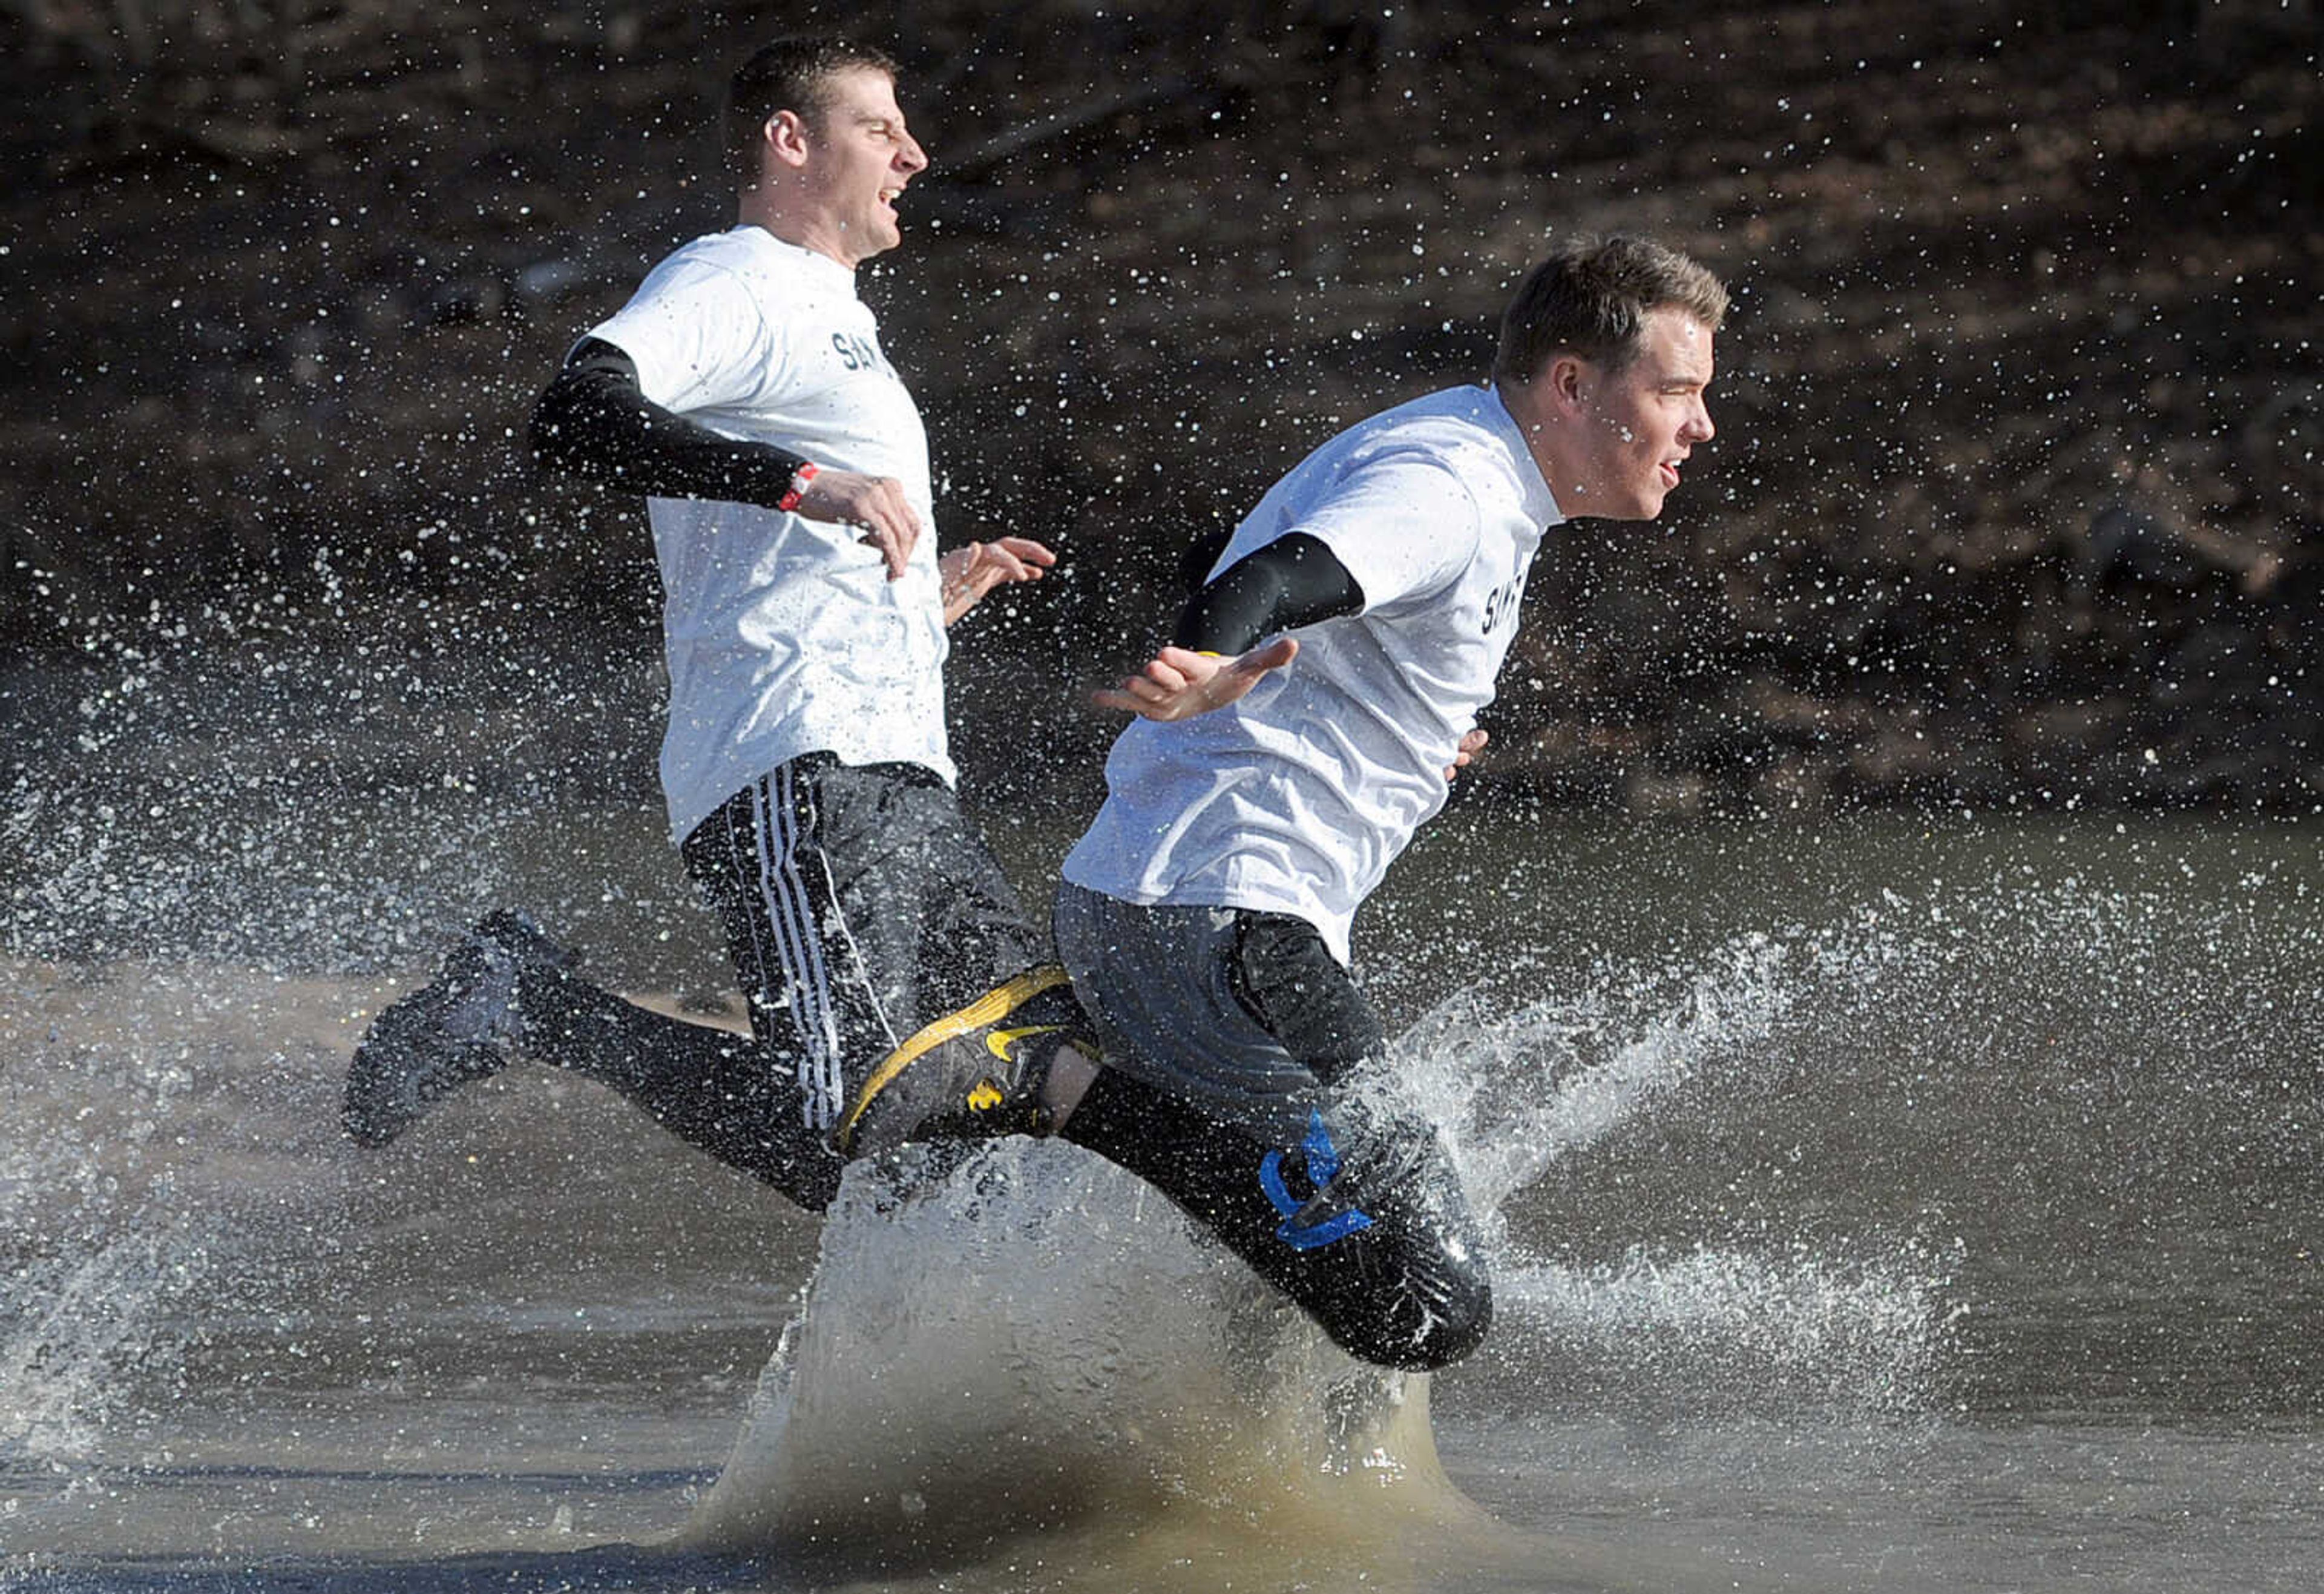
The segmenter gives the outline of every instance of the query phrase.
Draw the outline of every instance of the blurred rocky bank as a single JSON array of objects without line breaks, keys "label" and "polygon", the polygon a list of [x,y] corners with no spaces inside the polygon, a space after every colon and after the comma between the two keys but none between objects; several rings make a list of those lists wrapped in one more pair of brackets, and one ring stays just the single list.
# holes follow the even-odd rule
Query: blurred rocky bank
[{"label": "blurred rocky bank", "polygon": [[906,196],[907,245],[866,273],[890,353],[924,401],[937,452],[946,541],[1011,530],[1053,542],[1065,570],[963,629],[956,691],[964,751],[990,790],[1084,793],[1107,731],[1082,691],[1150,644],[1175,607],[1179,554],[1341,423],[1482,370],[1507,289],[1547,237],[1573,229],[1647,229],[1699,254],[1737,292],[1711,404],[1721,431],[1658,524],[1563,531],[1536,566],[1481,782],[1555,801],[1687,814],[1931,802],[2002,810],[2148,804],[2305,814],[2324,800],[2324,500],[2319,24],[2313,0],[2183,0],[2090,10],[1921,0],[1768,5],[1025,4],[383,5],[365,0],[26,0],[0,15],[21,106],[7,125],[5,474],[0,477],[0,716],[46,713],[139,661],[327,650],[354,681],[468,668],[484,723],[520,674],[557,671],[609,779],[650,788],[656,588],[637,505],[529,477],[520,447],[526,407],[567,345],[675,242],[728,219],[711,128],[725,70],[758,37],[836,23],[894,52],[934,170]]}]

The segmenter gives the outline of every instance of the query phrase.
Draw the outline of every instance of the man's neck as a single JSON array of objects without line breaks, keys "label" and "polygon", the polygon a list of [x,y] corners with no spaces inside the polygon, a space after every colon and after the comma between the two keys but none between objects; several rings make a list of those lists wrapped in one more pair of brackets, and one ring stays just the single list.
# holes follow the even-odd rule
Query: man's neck
[{"label": "man's neck", "polygon": [[1531,383],[1496,382],[1493,388],[1507,412],[1517,425],[1537,468],[1546,483],[1556,480],[1551,451],[1558,439],[1542,395]]},{"label": "man's neck", "polygon": [[785,244],[822,255],[853,271],[857,263],[844,256],[823,237],[823,230],[800,215],[783,207],[755,200],[756,190],[742,194],[737,208],[737,224],[757,227]]}]

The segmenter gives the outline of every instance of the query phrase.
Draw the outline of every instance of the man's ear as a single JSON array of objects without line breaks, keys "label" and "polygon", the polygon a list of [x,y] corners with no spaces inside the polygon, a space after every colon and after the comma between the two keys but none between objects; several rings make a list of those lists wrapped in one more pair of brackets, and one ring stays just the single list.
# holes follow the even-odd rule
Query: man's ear
[{"label": "man's ear", "polygon": [[1563,414],[1580,414],[1593,375],[1588,362],[1576,354],[1562,353],[1554,356],[1536,379],[1535,385],[1553,412]]},{"label": "man's ear", "polygon": [[761,126],[760,144],[762,158],[767,162],[795,170],[804,165],[808,158],[811,142],[804,119],[792,110],[778,110]]}]

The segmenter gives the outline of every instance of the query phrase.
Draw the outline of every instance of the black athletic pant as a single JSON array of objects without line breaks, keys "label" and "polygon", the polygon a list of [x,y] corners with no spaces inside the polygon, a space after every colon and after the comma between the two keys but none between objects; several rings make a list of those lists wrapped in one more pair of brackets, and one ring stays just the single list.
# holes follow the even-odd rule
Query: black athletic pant
[{"label": "black athletic pant", "polygon": [[611,1085],[688,1143],[774,1185],[803,1208],[822,1211],[835,1195],[843,1165],[825,1136],[872,1067],[917,1031],[1035,965],[1053,960],[1047,934],[1031,921],[950,789],[930,771],[906,765],[850,766],[820,753],[792,761],[734,796],[687,837],[680,851],[688,872],[720,920],[751,1018],[751,1037],[668,1017],[623,1001],[574,973],[529,965],[521,995],[524,1050],[539,1060]]},{"label": "black athletic pant", "polygon": [[1334,1190],[1342,1206],[1364,1212],[1370,1225],[1312,1248],[1298,1248],[1282,1237],[1287,1216],[1266,1195],[1259,1171],[1274,1154],[1294,1200],[1314,1193],[1296,1149],[1275,1146],[1188,1102],[1111,1070],[1103,1070],[1060,1132],[1064,1136],[1146,1180],[1309,1313],[1345,1351],[1374,1365],[1416,1370],[1440,1368],[1465,1357],[1480,1343],[1491,1320],[1489,1276],[1473,1241],[1455,1179],[1426,1125],[1411,1122],[1380,1126],[1374,1138],[1339,1135],[1340,1154],[1370,1159]]}]

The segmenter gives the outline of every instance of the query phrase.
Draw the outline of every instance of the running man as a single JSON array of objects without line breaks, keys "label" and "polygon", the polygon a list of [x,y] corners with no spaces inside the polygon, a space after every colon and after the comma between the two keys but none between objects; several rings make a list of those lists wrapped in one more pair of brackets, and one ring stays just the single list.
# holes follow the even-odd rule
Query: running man
[{"label": "running man", "polygon": [[[945,630],[998,585],[1038,579],[1055,560],[1038,542],[1010,536],[936,554],[927,445],[920,417],[855,290],[855,267],[901,242],[897,201],[928,162],[899,107],[890,59],[834,37],[777,40],[744,61],[733,79],[726,144],[739,187],[736,226],[685,245],[654,268],[625,307],[581,338],[536,405],[532,437],[540,459],[586,479],[646,494],[663,583],[670,700],[660,773],[684,865],[722,921],[752,1024],[749,1039],[641,1009],[585,981],[568,954],[521,913],[494,913],[452,950],[437,979],[383,1011],[352,1060],[342,1113],[347,1132],[367,1146],[390,1143],[445,1096],[524,1055],[610,1084],[683,1138],[821,1211],[836,1193],[844,1150],[861,1153],[961,1117],[982,1133],[1045,1127],[1038,1099],[1007,1091],[1027,1068],[1049,1080],[1048,1054],[1083,1031],[1065,975],[956,800],[944,717]],[[907,1065],[949,1038],[975,1035],[956,1101],[922,1102]]]},{"label": "running man", "polygon": [[1564,247],[1526,274],[1506,311],[1490,385],[1443,391],[1384,412],[1331,440],[1279,481],[1240,525],[1176,625],[1174,643],[1099,701],[1138,716],[1111,751],[1106,802],[1065,863],[1055,922],[1058,948],[1098,1033],[1104,1065],[1063,1120],[1061,1133],[1145,1176],[1303,1306],[1351,1354],[1392,1367],[1440,1367],[1472,1350],[1490,1321],[1490,1286],[1447,1148],[1435,1128],[1396,1107],[1381,1021],[1349,977],[1351,921],[1483,739],[1477,725],[1512,640],[1529,565],[1547,528],[1571,516],[1651,521],[1712,426],[1704,401],[1727,293],[1700,264],[1648,240],[1618,236]]}]

